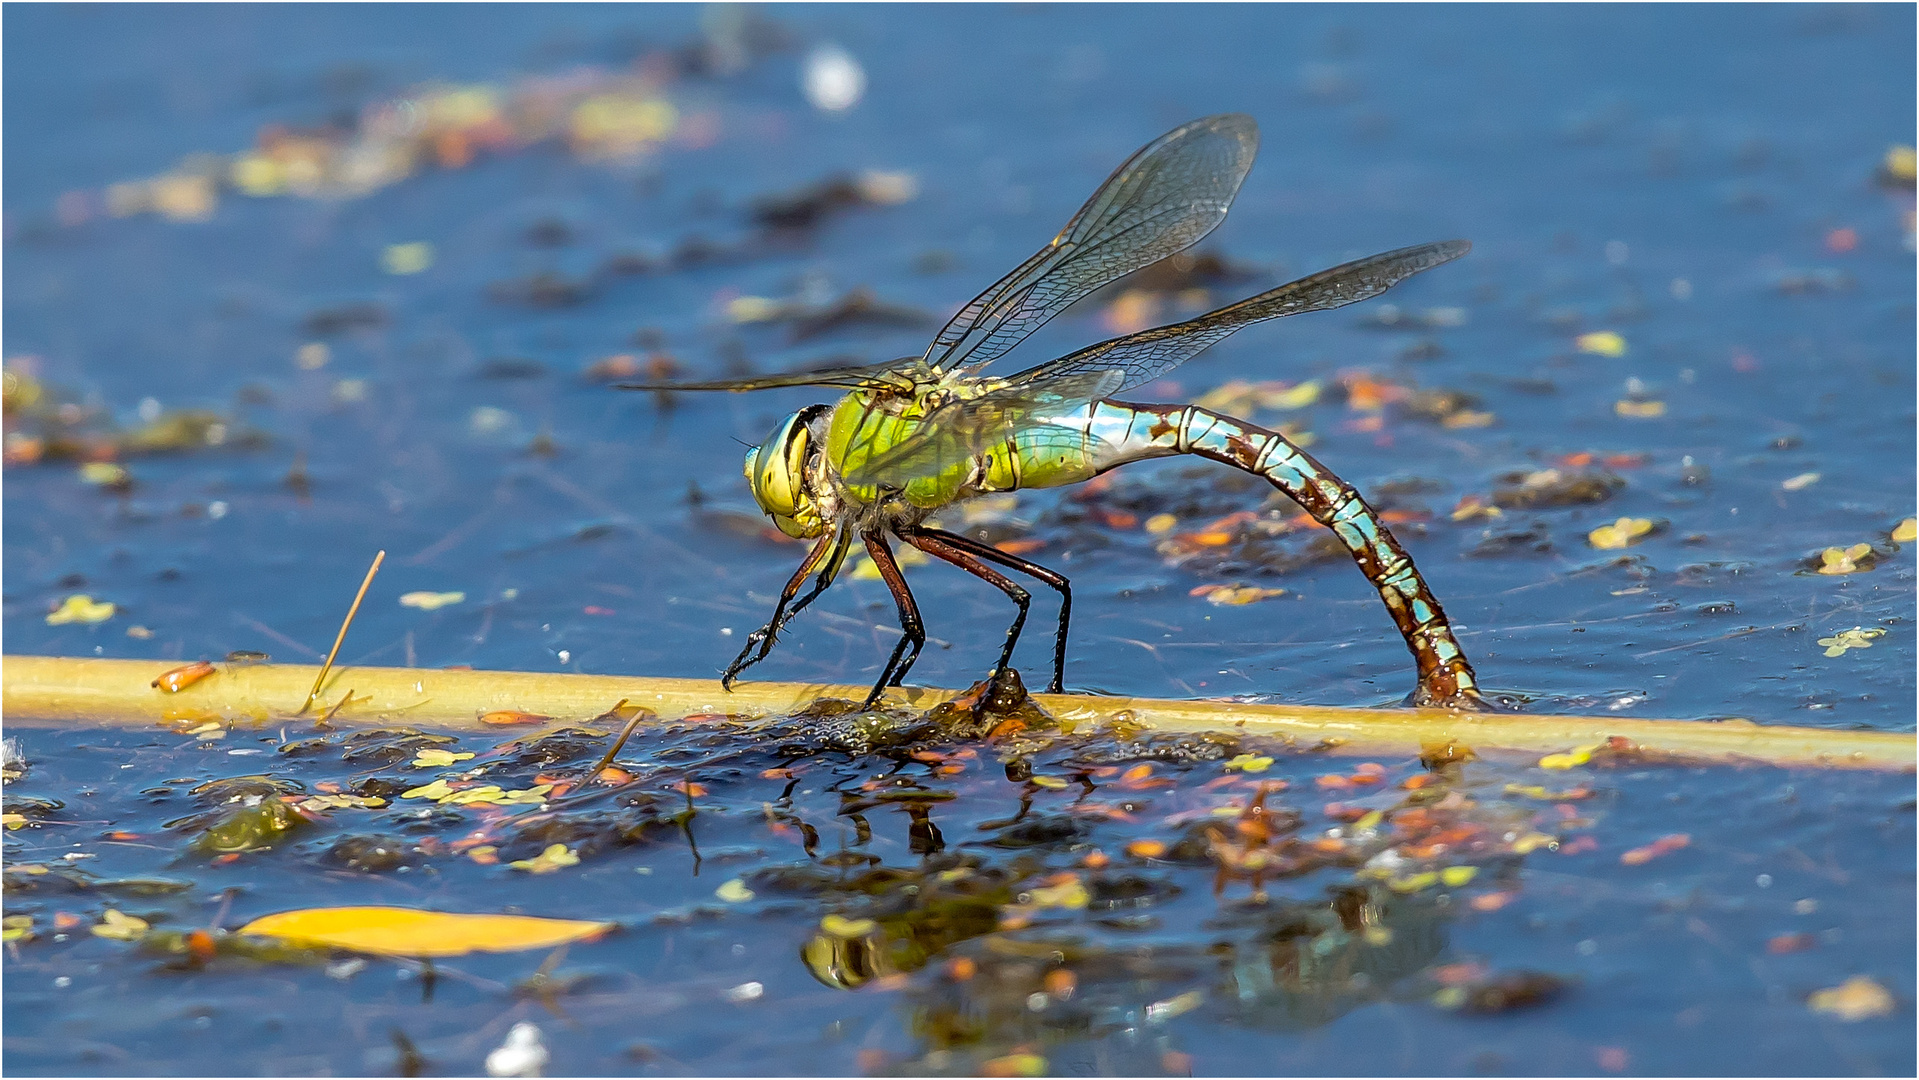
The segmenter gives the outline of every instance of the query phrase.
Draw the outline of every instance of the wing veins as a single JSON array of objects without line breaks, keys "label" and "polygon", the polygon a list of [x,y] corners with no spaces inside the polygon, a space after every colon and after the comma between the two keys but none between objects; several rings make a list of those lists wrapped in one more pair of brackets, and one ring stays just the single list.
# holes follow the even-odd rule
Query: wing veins
[{"label": "wing veins", "polygon": [[1232,114],[1197,120],[1159,138],[1121,165],[1047,246],[968,303],[935,337],[923,359],[941,371],[966,363],[981,366],[1002,354],[1079,298],[1123,275],[1195,244],[1223,219],[1256,152],[1257,132],[1249,117]]}]

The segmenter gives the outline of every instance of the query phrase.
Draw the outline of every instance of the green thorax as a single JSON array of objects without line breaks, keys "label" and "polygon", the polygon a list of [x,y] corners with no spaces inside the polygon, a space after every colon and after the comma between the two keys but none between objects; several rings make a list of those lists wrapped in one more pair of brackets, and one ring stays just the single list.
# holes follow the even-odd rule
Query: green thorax
[{"label": "green thorax", "polygon": [[[979,392],[964,386],[947,389],[928,387],[910,395],[889,391],[857,390],[844,396],[831,415],[824,451],[834,473],[842,478],[920,432],[928,414],[956,393],[967,396]],[[972,492],[965,491],[974,470],[971,458],[958,455],[936,474],[919,477],[906,484],[900,496],[917,507],[932,508],[944,506]],[[858,485],[842,482],[842,493],[847,499],[865,503],[878,502],[881,493],[876,485]]]},{"label": "green thorax", "polygon": [[[988,445],[976,446],[964,431],[936,431],[937,466],[916,470],[916,475],[899,487],[899,497],[919,508],[935,509],[978,494],[1073,484],[1090,478],[1100,470],[1092,445],[1043,434],[1044,428],[1018,433]],[[857,390],[842,398],[831,415],[824,451],[848,501],[867,503],[878,501],[882,492],[877,484],[848,482],[844,478],[925,430],[928,415],[951,400],[974,398],[1005,385],[1000,380],[968,379],[925,385],[913,393]]]}]

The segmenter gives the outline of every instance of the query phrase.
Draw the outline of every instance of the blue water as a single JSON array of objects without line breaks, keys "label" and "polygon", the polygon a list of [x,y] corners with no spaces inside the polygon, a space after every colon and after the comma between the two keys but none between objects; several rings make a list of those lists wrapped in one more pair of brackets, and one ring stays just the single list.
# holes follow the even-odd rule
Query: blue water
[{"label": "blue water", "polygon": [[[374,549],[390,555],[342,661],[687,676],[715,673],[761,621],[801,550],[753,536],[738,454],[817,391],[683,399],[670,411],[575,376],[651,327],[689,374],[719,376],[739,354],[757,371],[919,353],[927,329],[856,329],[793,345],[781,330],[726,325],[725,300],[871,285],[882,300],[943,316],[1044,242],[1128,152],[1183,120],[1229,110],[1257,118],[1264,151],[1212,248],[1258,272],[1213,302],[1374,251],[1459,236],[1475,251],[1392,292],[1400,311],[1462,308],[1464,325],[1415,331],[1371,326],[1383,301],[1247,330],[1151,389],[1190,399],[1230,379],[1331,379],[1348,370],[1476,395],[1492,426],[1451,430],[1390,413],[1378,432],[1336,401],[1284,416],[1315,433],[1314,454],[1366,492],[1412,476],[1435,482],[1405,503],[1433,517],[1400,530],[1488,685],[1552,711],[1914,730],[1914,552],[1885,538],[1915,508],[1913,194],[1872,179],[1889,146],[1914,142],[1913,9],[1899,6],[816,6],[767,10],[793,41],[730,77],[684,77],[665,89],[683,114],[718,118],[711,147],[670,146],[640,165],[594,165],[549,145],[340,200],[224,196],[210,221],[56,216],[60,196],[164,172],[192,153],[241,151],[267,123],[310,126],[432,80],[508,84],[698,41],[702,8],[595,5],[13,6],[5,10],[5,356],[35,356],[41,379],[134,425],[142,401],[226,411],[268,445],[134,459],[125,498],[88,488],[68,461],[6,470],[4,627],[8,652],[197,660],[247,648],[302,662],[322,651]],[[1579,1027],[1655,1032],[1632,1071],[1912,1071],[1911,1032],[1888,1020],[1841,1026],[1806,1013],[1803,994],[1865,971],[1912,1001],[1912,810],[1890,791],[1865,814],[1828,778],[1662,774],[1633,797],[1669,783],[1692,815],[1738,821],[1776,784],[1805,784],[1836,835],[1881,837],[1817,887],[1864,898],[1802,976],[1740,991],[1783,995],[1777,1015],[1740,1013],[1695,1029],[1636,1012],[1633,995],[1703,968],[1701,995],[1729,993],[1762,936],[1682,964],[1646,938],[1596,983],[1624,990],[1490,1023],[1519,1025],[1499,1060],[1304,1056],[1312,1071],[1591,1071],[1591,1053],[1539,1049]],[[1330,704],[1392,703],[1412,686],[1406,654],[1363,578],[1341,563],[1247,580],[1289,595],[1242,608],[1208,605],[1188,592],[1219,577],[1167,566],[1143,532],[1059,523],[1069,496],[1041,491],[1017,509],[1078,594],[1068,686],[1144,696],[1242,695]],[[541,309],[489,299],[489,287],[546,271],[580,279],[620,252],[662,256],[690,237],[738,242],[753,198],[861,168],[912,172],[915,200],[836,216],[799,247],[735,262],[602,280],[580,304]],[[877,580],[838,584],[755,675],[836,682],[871,680],[893,642],[892,604]],[[920,568],[911,575],[933,639],[913,679],[962,686],[986,671],[1008,615],[1004,598],[962,575]],[[1452,522],[1458,499],[1576,453],[1646,456],[1607,503]],[[8,1010],[10,1054],[37,1072],[221,1069],[208,1048],[87,1066],[40,1042],[79,1026],[112,1043],[105,1002],[78,1013]],[[834,41],[866,69],[866,97],[842,116],[811,109],[798,90],[801,56]],[[386,306],[387,324],[330,336],[323,369],[296,366],[311,312],[369,300]],[[1108,335],[1091,305],[1063,316],[1002,363],[1008,371]],[[1765,828],[1730,828],[1714,866],[1784,859]],[[1621,516],[1654,519],[1661,530],[1624,553],[1593,550],[1586,533]],[[1877,544],[1876,568],[1842,577],[1799,573],[1827,547]],[[121,606],[106,624],[47,626],[45,613],[77,591]],[[435,265],[414,277],[381,272],[385,247],[431,242]],[[1224,1037],[1208,1072],[1264,1068],[1261,1043]],[[1529,531],[1550,550],[1472,558],[1488,532]],[[1211,480],[1158,464],[1136,470],[1156,499]],[[322,1050],[256,1071],[384,1068]],[[409,590],[464,591],[466,602],[426,613],[395,602]],[[1886,633],[1836,658],[1815,642],[1854,627]],[[1662,903],[1718,888],[1687,869],[1658,890]],[[1578,334],[1617,332],[1623,356],[1579,351]],[[527,228],[562,221],[572,243],[530,246]],[[502,359],[542,365],[535,378],[483,378]],[[1791,1032],[1803,1059],[1752,1039],[1755,1030]],[[1661,400],[1660,418],[1620,417],[1616,401]],[[312,479],[309,499],[281,482],[298,454]],[[752,1071],[766,1059],[720,1057],[685,1068]],[[1043,631],[1018,656],[1030,674],[1046,661]],[[1398,1006],[1350,1015],[1370,1030]],[[558,456],[525,453],[547,431]],[[853,1069],[829,1054],[805,1069]],[[638,1068],[588,1057],[573,1068]]]}]

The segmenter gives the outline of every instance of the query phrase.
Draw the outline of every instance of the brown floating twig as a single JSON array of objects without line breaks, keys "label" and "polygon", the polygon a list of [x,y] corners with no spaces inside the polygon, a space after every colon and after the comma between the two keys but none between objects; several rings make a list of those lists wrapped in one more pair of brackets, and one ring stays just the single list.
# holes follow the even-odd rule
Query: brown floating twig
[{"label": "brown floating twig", "polygon": [[[1449,743],[1482,751],[1501,749],[1549,755],[1624,738],[1646,753],[1728,763],[1913,770],[1918,744],[1911,733],[1836,730],[1734,721],[1711,722],[1529,714],[1460,714],[1438,709],[1384,709],[1040,694],[1034,700],[1061,720],[1084,724],[1124,712],[1148,730],[1224,732],[1284,738],[1337,753],[1419,755],[1424,748]],[[605,702],[622,698],[651,710],[666,724],[694,715],[751,718],[789,714],[824,696],[861,700],[866,688],[783,682],[740,683],[728,694],[713,680],[459,670],[353,667],[354,706],[336,722],[368,726],[395,722],[450,731],[497,731],[477,718],[496,710],[536,708],[555,725],[588,722],[605,714]],[[266,663],[236,667],[173,694],[156,694],[149,683],[170,665],[164,661],[8,656],[0,664],[0,708],[9,727],[165,724],[192,710],[232,723],[268,723],[284,715],[279,705],[312,681],[315,667]],[[909,687],[889,691],[887,704],[924,710],[955,696],[955,691]]]},{"label": "brown floating twig", "polygon": [[[633,706],[633,713],[619,736],[594,767],[586,774],[588,779],[597,776],[610,765],[642,721],[651,714],[650,710]],[[602,716],[617,717],[627,706],[627,699],[623,698]]]},{"label": "brown floating twig", "polygon": [[319,671],[296,716],[304,714],[320,691],[325,679],[335,660],[347,633],[367,592],[387,553],[382,549],[376,555],[343,622],[333,645]]}]

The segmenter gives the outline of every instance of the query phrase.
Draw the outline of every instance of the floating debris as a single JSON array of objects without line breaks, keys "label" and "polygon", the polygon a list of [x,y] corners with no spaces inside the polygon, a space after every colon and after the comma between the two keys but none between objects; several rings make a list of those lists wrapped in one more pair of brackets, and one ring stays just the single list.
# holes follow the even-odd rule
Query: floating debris
[{"label": "floating debris", "polygon": [[1887,631],[1880,628],[1869,628],[1854,627],[1817,640],[1817,644],[1824,647],[1824,655],[1829,658],[1843,656],[1848,650],[1870,648],[1874,640],[1885,636]]},{"label": "floating debris", "polygon": [[801,76],[802,89],[808,102],[821,111],[832,113],[843,112],[858,103],[864,94],[867,80],[864,70],[850,54],[835,45],[827,44],[814,49],[803,61]]},{"label": "floating debris", "polygon": [[543,1043],[540,1027],[527,1022],[518,1022],[510,1029],[503,1044],[488,1053],[485,1062],[487,1074],[492,1077],[541,1077],[551,1056]]},{"label": "floating debris", "polygon": [[154,679],[150,685],[167,693],[177,693],[207,677],[215,674],[217,669],[212,664],[205,661],[197,661],[190,664],[170,669]]},{"label": "floating debris", "polygon": [[1564,506],[1588,505],[1605,501],[1627,486],[1624,479],[1610,472],[1543,469],[1505,474],[1497,478],[1490,498],[1494,506],[1504,509],[1536,509]]},{"label": "floating debris", "polygon": [[1919,175],[1919,157],[1912,146],[1902,144],[1889,147],[1875,175],[1875,183],[1888,188],[1912,190]]},{"label": "floating debris", "polygon": [[429,591],[413,591],[402,595],[398,602],[403,606],[428,611],[433,611],[443,607],[465,602],[466,594],[462,591],[437,592]]},{"label": "floating debris", "polygon": [[1661,527],[1650,519],[1623,517],[1610,524],[1593,529],[1588,535],[1589,542],[1593,547],[1604,550],[1626,548],[1656,533]]},{"label": "floating debris", "polygon": [[45,623],[50,626],[73,624],[92,625],[107,621],[115,615],[117,608],[113,602],[95,601],[91,596],[84,594],[75,594],[67,597],[52,611],[45,616]]},{"label": "floating debris", "polygon": [[750,219],[764,230],[802,232],[815,229],[831,217],[852,209],[901,205],[914,199],[918,193],[918,183],[913,174],[902,172],[868,171],[855,174],[835,175],[790,193],[763,197],[752,204]]},{"label": "floating debris", "polygon": [[1892,994],[1880,984],[1868,976],[1851,977],[1838,986],[1813,992],[1808,999],[1808,1006],[1812,1011],[1827,1014],[1845,1022],[1857,1022],[1889,1015],[1894,1011],[1896,1004]]},{"label": "floating debris", "polygon": [[1828,547],[1807,563],[1807,568],[1821,575],[1842,575],[1868,571],[1876,566],[1877,554],[1868,543],[1859,543],[1846,548]]},{"label": "floating debris", "polygon": [[1598,331],[1582,334],[1575,339],[1575,347],[1581,352],[1608,357],[1622,357],[1629,349],[1623,336],[1613,331]]}]

